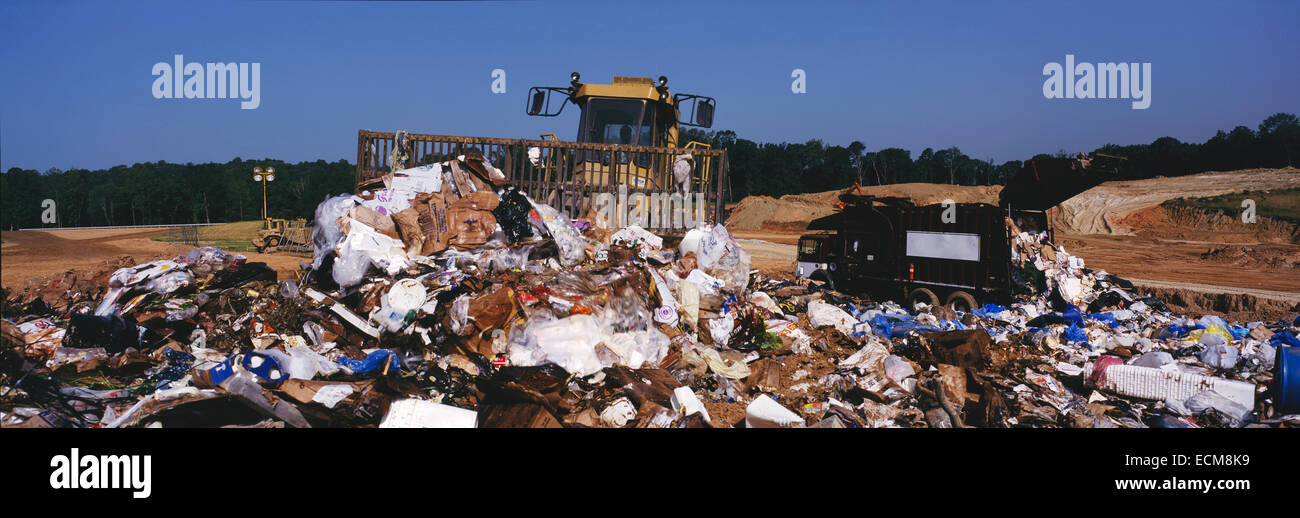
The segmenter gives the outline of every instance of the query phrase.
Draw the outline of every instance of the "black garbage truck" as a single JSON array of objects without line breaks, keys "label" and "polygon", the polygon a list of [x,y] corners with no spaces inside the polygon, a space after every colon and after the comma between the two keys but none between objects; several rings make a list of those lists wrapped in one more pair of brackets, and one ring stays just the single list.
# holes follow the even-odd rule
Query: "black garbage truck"
[{"label": "black garbage truck", "polygon": [[964,311],[990,302],[1008,304],[1013,297],[1013,270],[1021,266],[1012,263],[1011,221],[1023,231],[1044,231],[1054,242],[1054,231],[1048,211],[1060,203],[1100,183],[1117,177],[1123,158],[1097,154],[1092,157],[1060,158],[1030,160],[1002,189],[997,207],[986,203],[954,203],[919,206],[904,198],[874,197],[849,190],[841,194],[837,213],[813,220],[798,242],[797,276],[821,282],[825,286],[842,292],[863,294],[879,300],[902,300],[908,303],[945,304]]}]

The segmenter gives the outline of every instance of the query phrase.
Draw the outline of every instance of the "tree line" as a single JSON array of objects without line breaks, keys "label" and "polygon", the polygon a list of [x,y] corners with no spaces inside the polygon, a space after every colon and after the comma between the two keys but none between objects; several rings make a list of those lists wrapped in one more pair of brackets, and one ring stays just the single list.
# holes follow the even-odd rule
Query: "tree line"
[{"label": "tree line", "polygon": [[158,162],[116,166],[105,170],[72,169],[65,171],[54,169],[44,171],[11,168],[0,176],[0,224],[5,230],[56,225],[43,224],[44,200],[54,200],[58,227],[231,222],[262,219],[262,184],[253,180],[254,167],[275,167],[275,179],[267,184],[267,203],[270,217],[289,218],[310,217],[319,203],[327,196],[353,191],[356,168],[343,159],[333,163],[322,160],[292,164],[272,159],[249,161],[236,158],[226,163],[182,164]]},{"label": "tree line", "polygon": [[[736,201],[748,195],[776,196],[839,189],[853,184],[870,185],[918,182],[970,185],[1003,185],[1022,168],[1025,160],[1011,160],[996,164],[992,159],[967,156],[957,146],[940,149],[926,148],[914,159],[910,150],[892,147],[868,152],[865,143],[856,140],[847,146],[827,145],[819,138],[802,143],[759,143],[741,138],[733,131],[704,131],[692,128],[683,132],[683,142],[697,141],[728,150],[729,170],[729,201]],[[1121,171],[1123,179],[1138,179],[1162,176],[1179,176],[1209,171],[1294,166],[1300,150],[1300,122],[1295,114],[1277,113],[1260,122],[1257,131],[1240,125],[1227,132],[1222,130],[1204,143],[1184,143],[1172,137],[1162,137],[1149,144],[1127,145],[1107,144],[1093,151],[1127,158]],[[1072,156],[1075,152],[1060,150],[1055,153],[1034,155],[1026,160]]]},{"label": "tree line", "polygon": [[[0,227],[7,229],[54,226],[42,223],[43,200],[54,200],[58,226],[93,226],[229,222],[261,219],[261,185],[252,180],[254,166],[273,166],[277,172],[267,191],[270,217],[310,217],[324,197],[354,190],[355,166],[344,160],[289,163],[272,159],[248,161],[237,158],[226,163],[182,164],[155,162],[97,170],[76,169],[43,171],[13,168],[0,175]],[[972,185],[1003,184],[1022,168],[1024,161],[1013,160],[995,164],[992,159],[967,156],[957,147],[923,149],[914,159],[910,150],[891,148],[868,151],[865,144],[856,140],[847,146],[827,145],[819,138],[802,143],[761,143],[739,138],[733,130],[710,131],[684,130],[682,142],[699,141],[727,150],[730,170],[725,188],[731,202],[753,194],[773,196],[840,189],[856,182],[863,185],[921,182]],[[1294,114],[1278,113],[1263,120],[1255,131],[1243,125],[1217,134],[1203,143],[1185,143],[1167,136],[1146,144],[1122,146],[1107,144],[1093,151],[1128,158],[1121,172],[1125,179],[1188,175],[1205,171],[1294,166],[1300,146],[1300,122]],[[1053,154],[1038,154],[1028,160],[1073,155],[1063,149]]]}]

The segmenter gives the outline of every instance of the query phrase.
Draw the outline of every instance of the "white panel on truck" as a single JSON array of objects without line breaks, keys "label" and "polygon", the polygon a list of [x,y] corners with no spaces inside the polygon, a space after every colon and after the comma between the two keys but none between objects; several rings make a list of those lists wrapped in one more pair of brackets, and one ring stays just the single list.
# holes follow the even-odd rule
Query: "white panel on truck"
[{"label": "white panel on truck", "polygon": [[906,235],[906,256],[972,261],[978,261],[980,257],[980,238],[979,234],[908,231]]}]

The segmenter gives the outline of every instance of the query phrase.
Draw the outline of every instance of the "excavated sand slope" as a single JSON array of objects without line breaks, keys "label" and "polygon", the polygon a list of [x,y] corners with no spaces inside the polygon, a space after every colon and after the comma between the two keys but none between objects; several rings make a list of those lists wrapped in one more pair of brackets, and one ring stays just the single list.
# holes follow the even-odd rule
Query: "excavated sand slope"
[{"label": "excavated sand slope", "polygon": [[1053,213],[1054,223],[1058,231],[1076,234],[1132,234],[1134,229],[1119,222],[1134,212],[1160,204],[1167,200],[1182,197],[1204,197],[1245,191],[1295,187],[1300,186],[1300,168],[1258,169],[1225,172],[1210,172],[1180,177],[1108,182],[1099,185],[1063,202]]}]

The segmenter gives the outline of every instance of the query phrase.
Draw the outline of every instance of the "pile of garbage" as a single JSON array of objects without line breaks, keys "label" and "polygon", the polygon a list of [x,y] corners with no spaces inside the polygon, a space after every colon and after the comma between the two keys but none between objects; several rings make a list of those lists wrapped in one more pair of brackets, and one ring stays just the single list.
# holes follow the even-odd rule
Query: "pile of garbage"
[{"label": "pile of garbage", "polygon": [[1092,269],[1038,233],[1012,230],[1021,293],[1010,306],[989,304],[965,313],[942,306],[905,307],[823,289],[816,281],[776,281],[751,270],[750,256],[722,225],[705,225],[668,240],[634,224],[606,229],[600,221],[573,220],[514,186],[480,154],[468,153],[445,162],[401,170],[321,203],[315,213],[314,256],[293,278],[280,280],[272,268],[208,246],[170,260],[112,264],[100,272],[32,280],[21,290],[5,293],[0,371],[0,426],[15,427],[1188,427],[1299,427],[1300,321],[1235,325],[1212,315],[1194,319],[1174,314],[1159,299],[1137,296],[1131,283]]}]

